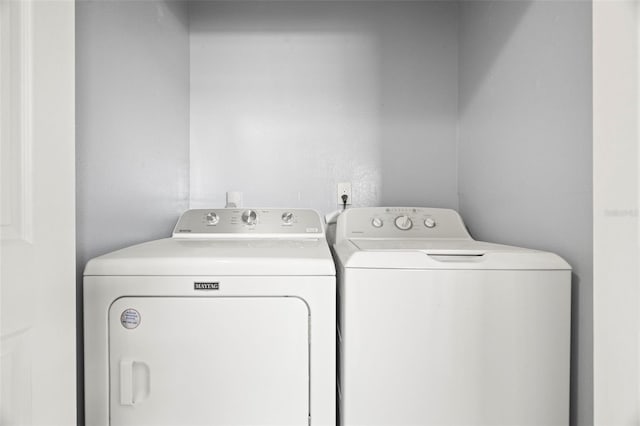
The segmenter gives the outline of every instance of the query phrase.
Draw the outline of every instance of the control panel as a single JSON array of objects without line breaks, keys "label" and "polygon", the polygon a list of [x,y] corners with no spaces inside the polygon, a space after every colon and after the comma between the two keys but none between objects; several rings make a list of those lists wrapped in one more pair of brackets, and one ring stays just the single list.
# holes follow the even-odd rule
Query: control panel
[{"label": "control panel", "polygon": [[308,209],[251,209],[224,208],[220,209],[192,209],[183,213],[175,227],[173,233],[173,238],[184,238],[267,237],[276,237],[289,238],[296,237],[313,238],[324,237],[324,231],[321,218],[316,211]]},{"label": "control panel", "polygon": [[371,208],[356,208],[345,210],[338,219],[337,233],[344,238],[395,238],[399,239],[422,238],[470,238],[462,220],[456,210],[435,208],[403,207],[375,207]]}]

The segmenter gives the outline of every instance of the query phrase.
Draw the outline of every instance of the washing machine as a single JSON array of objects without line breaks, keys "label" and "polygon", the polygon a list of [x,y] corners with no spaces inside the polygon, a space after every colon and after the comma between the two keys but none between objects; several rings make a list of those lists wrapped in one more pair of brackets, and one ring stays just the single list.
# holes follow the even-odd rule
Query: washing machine
[{"label": "washing machine", "polygon": [[342,213],[337,219],[335,250],[338,274],[339,317],[338,322],[339,368],[338,393],[340,423],[346,426],[394,426],[569,425],[569,409],[571,268],[556,254],[476,241],[472,239],[456,210],[425,208],[353,208]]},{"label": "washing machine", "polygon": [[310,209],[215,209],[186,211],[180,218],[171,237],[126,248],[91,260],[84,271],[84,351],[86,424],[91,426],[290,425],[335,425],[336,318],[335,269],[319,215]]}]

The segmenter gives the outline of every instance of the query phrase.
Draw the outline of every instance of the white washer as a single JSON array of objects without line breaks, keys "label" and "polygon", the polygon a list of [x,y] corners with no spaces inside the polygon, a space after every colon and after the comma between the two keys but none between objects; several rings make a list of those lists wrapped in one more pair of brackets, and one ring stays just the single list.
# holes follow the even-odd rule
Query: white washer
[{"label": "white washer", "polygon": [[91,260],[86,267],[84,277],[84,324],[86,424],[91,426],[194,425],[335,425],[335,269],[319,215],[311,210],[258,209],[187,210],[178,221],[172,237],[126,248]]},{"label": "white washer", "polygon": [[474,241],[468,233],[459,215],[454,210],[425,208],[363,208],[346,210],[337,220],[335,251],[338,269],[339,327],[339,407],[341,424],[346,426],[377,425],[474,425],[569,425],[569,394],[571,269],[565,261],[551,253]]}]

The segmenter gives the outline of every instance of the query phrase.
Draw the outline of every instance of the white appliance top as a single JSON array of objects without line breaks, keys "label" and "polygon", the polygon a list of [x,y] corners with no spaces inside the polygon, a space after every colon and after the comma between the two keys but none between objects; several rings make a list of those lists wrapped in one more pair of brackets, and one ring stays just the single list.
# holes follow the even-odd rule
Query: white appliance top
[{"label": "white appliance top", "polygon": [[195,209],[184,212],[173,231],[173,237],[149,242],[129,247],[92,259],[85,268],[84,276],[293,276],[335,276],[335,267],[325,238],[322,220],[316,211],[305,209]]},{"label": "white appliance top", "polygon": [[519,270],[571,270],[570,266],[560,257],[552,253],[478,241],[472,239],[458,213],[450,209],[406,207],[375,207],[371,208],[353,208],[345,211],[338,218],[336,228],[336,242],[334,246],[338,259],[343,266],[350,268],[420,269],[480,269]]}]

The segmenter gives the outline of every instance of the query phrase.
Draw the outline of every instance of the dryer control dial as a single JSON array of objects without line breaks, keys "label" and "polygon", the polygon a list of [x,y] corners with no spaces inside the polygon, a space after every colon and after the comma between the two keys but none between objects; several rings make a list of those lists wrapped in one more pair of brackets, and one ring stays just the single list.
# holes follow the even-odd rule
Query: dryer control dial
[{"label": "dryer control dial", "polygon": [[406,215],[400,215],[402,216],[397,216],[395,219],[395,224],[398,229],[403,230],[408,230],[412,228],[413,224],[413,223],[410,217]]},{"label": "dryer control dial", "polygon": [[286,212],[281,215],[281,219],[283,223],[288,225],[293,223],[294,219],[294,214],[291,212]]},{"label": "dryer control dial", "polygon": [[207,224],[210,225],[215,225],[219,222],[219,218],[217,214],[214,212],[209,212],[206,216]]},{"label": "dryer control dial", "polygon": [[242,221],[248,225],[255,225],[257,222],[257,215],[256,211],[252,210],[245,210],[242,214],[241,219],[242,217]]}]

